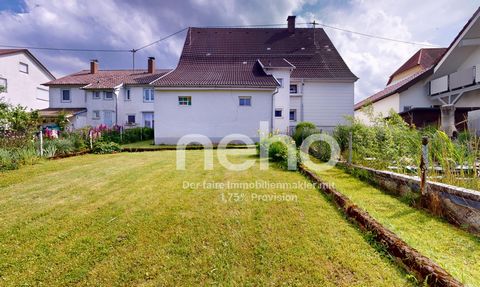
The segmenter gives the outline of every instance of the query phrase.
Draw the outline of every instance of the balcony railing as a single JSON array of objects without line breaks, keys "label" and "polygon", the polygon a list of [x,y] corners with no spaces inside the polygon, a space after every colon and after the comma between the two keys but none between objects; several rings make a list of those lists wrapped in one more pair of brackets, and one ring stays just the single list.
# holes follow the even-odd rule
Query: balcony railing
[{"label": "balcony railing", "polygon": [[466,87],[470,86],[480,81],[480,64],[472,67],[458,71],[448,75],[430,81],[430,96],[438,95],[460,89]]}]

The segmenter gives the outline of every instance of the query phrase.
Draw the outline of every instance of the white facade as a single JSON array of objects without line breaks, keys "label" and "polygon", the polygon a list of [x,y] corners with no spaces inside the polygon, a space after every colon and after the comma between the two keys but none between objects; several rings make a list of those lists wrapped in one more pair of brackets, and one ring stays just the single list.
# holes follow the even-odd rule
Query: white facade
[{"label": "white facade", "polygon": [[[227,135],[236,133],[245,135],[255,140],[259,139],[260,122],[264,121],[272,123],[272,110],[273,96],[272,90],[250,90],[222,89],[216,90],[210,89],[172,90],[156,89],[155,110],[155,144],[176,144],[179,138],[189,134],[199,134],[208,137],[215,143]],[[240,99],[250,99],[250,105],[240,105]],[[182,102],[185,97],[190,99],[190,104]]]},{"label": "white facade", "polygon": [[25,51],[20,51],[15,53],[0,55],[0,86],[6,86],[6,91],[0,94],[0,98],[14,105],[20,105],[35,110],[49,107],[49,88],[41,85],[45,83],[54,79],[54,78],[45,68],[41,66],[35,58]]},{"label": "white facade", "polygon": [[[72,122],[73,128],[81,128],[85,126],[97,126],[104,124],[108,126],[117,125],[126,126],[153,127],[154,99],[155,101],[154,87],[146,85],[144,86],[120,86],[115,89],[99,90],[87,90],[82,88],[82,86],[52,86],[50,89],[50,108],[85,108],[87,112],[76,116]],[[153,99],[144,97],[144,90],[151,90],[153,94]],[[63,99],[63,95],[64,91],[69,91],[70,99],[68,100]]]}]

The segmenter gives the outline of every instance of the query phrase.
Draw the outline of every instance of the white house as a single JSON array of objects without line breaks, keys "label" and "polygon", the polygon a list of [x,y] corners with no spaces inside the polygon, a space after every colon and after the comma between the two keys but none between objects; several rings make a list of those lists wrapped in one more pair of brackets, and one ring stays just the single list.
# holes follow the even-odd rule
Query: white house
[{"label": "white house", "polygon": [[40,111],[41,116],[53,118],[64,112],[70,120],[71,128],[75,129],[87,126],[97,126],[103,124],[110,126],[114,125],[129,126],[153,127],[154,119],[154,102],[155,98],[153,86],[149,84],[165,74],[170,70],[157,70],[155,66],[155,58],[151,57],[148,61],[148,70],[100,70],[98,61],[94,60],[90,63],[90,70],[84,70],[43,84],[50,87],[50,107]]},{"label": "white house", "polygon": [[[399,113],[407,122],[415,124],[416,126],[437,125],[449,135],[453,135],[458,130],[466,129],[468,124],[469,129],[477,133],[480,129],[480,22],[480,7],[473,15],[447,49],[422,49],[401,67],[407,68],[403,72],[401,79],[397,82],[393,82],[380,92],[355,105],[355,116],[362,119],[362,113],[361,108],[369,103],[373,103],[374,112],[383,112],[392,109]],[[422,54],[432,59],[422,58]]]},{"label": "white house", "polygon": [[295,16],[289,16],[287,28],[189,28],[178,66],[172,71],[155,69],[154,57],[149,59],[149,69],[140,71],[120,70],[115,71],[99,70],[97,61],[92,61],[90,70],[80,72],[46,83],[50,88],[50,107],[41,112],[50,115],[68,112],[74,129],[87,125],[112,124],[124,125],[132,124],[155,127],[155,144],[175,144],[183,135],[200,134],[217,142],[226,135],[239,133],[257,140],[259,135],[260,122],[267,122],[268,130],[288,134],[299,121],[309,121],[315,123],[320,129],[330,130],[337,125],[345,122],[345,116],[353,115],[354,83],[357,79],[344,62],[323,29],[295,28]]},{"label": "white house", "polygon": [[4,87],[4,92],[0,93],[0,98],[14,105],[20,105],[35,110],[48,107],[49,95],[48,87],[42,86],[42,83],[56,79],[43,64],[37,59],[26,49],[0,49],[0,86]]},{"label": "white house", "polygon": [[353,115],[354,83],[357,79],[344,62],[323,29],[303,28],[295,28],[295,16],[288,16],[288,28],[189,28],[178,66],[170,73],[153,82],[157,97],[155,103],[155,140],[156,144],[167,143],[175,143],[182,136],[188,134],[199,134],[207,136],[214,142],[231,133],[241,133],[257,140],[260,122],[268,122],[270,130],[276,130],[282,133],[288,133],[299,121],[309,121],[315,123],[320,129],[330,130],[337,125],[345,122],[345,116]]}]

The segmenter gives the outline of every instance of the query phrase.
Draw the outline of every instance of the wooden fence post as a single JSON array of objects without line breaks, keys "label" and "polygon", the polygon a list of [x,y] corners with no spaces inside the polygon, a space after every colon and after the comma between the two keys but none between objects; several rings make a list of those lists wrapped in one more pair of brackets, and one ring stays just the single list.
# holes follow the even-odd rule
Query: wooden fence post
[{"label": "wooden fence post", "polygon": [[421,152],[420,171],[421,172],[420,179],[421,177],[420,188],[421,194],[424,195],[425,193],[426,184],[428,167],[428,136],[427,138],[426,136],[422,138],[422,148]]}]

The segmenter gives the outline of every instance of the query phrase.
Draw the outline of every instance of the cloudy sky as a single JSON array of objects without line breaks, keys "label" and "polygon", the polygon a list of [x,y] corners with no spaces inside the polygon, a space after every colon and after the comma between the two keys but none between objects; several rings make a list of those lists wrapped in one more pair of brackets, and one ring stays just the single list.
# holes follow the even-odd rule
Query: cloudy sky
[{"label": "cloudy sky", "polygon": [[[286,23],[287,15],[297,15],[297,23],[307,23],[313,20],[328,25],[368,34],[424,44],[426,46],[448,46],[469,18],[480,4],[480,0],[273,0],[212,0],[165,0],[161,1],[149,0],[75,0],[60,1],[38,0],[0,0],[0,7],[0,45],[97,49],[127,49],[138,48],[188,26],[229,26]],[[383,88],[390,74],[422,46],[370,38],[332,29],[324,28],[351,69],[360,79],[356,85],[356,102]],[[131,68],[131,53],[73,52],[59,51],[31,50],[57,77],[88,68],[89,59],[99,59],[101,68],[108,69]],[[156,56],[158,67],[175,68],[186,33],[181,33],[176,36],[138,52],[136,56],[137,67],[145,67],[147,56]]]}]

